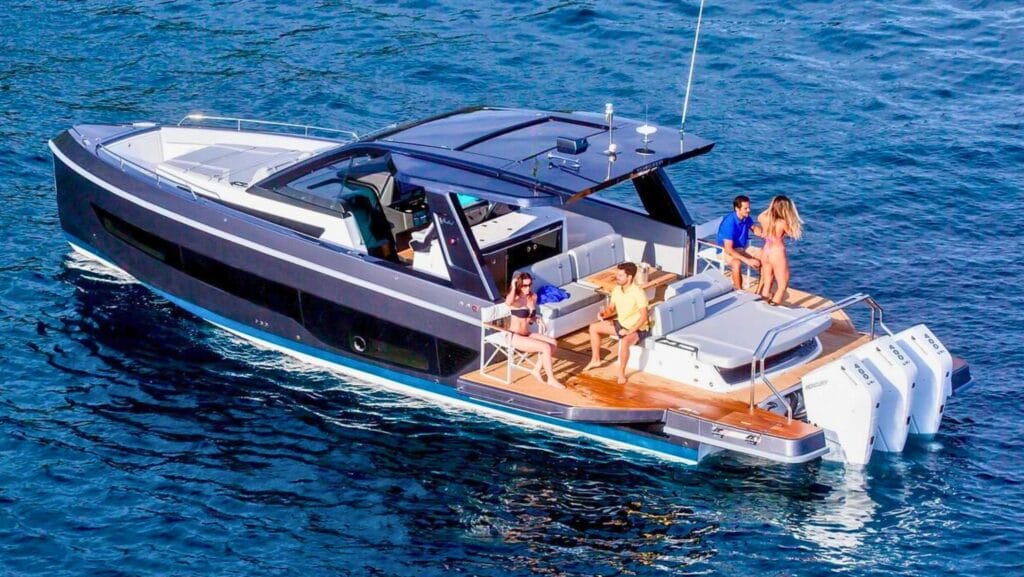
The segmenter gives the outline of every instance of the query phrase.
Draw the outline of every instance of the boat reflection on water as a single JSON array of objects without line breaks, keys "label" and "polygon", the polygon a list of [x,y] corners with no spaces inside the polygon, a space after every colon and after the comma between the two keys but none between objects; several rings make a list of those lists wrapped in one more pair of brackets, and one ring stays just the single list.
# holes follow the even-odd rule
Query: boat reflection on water
[{"label": "boat reflection on water", "polygon": [[471,539],[526,545],[528,553],[506,559],[505,569],[523,569],[539,573],[558,573],[583,560],[590,567],[605,567],[609,572],[629,574],[654,569],[661,571],[680,571],[693,564],[713,557],[718,553],[707,538],[718,530],[718,525],[687,506],[672,502],[671,495],[625,495],[619,483],[609,479],[565,481],[536,468],[518,466],[508,472],[509,479],[499,487],[483,487],[460,513],[461,521]]},{"label": "boat reflection on water", "polygon": [[809,509],[792,528],[794,535],[816,545],[817,561],[844,566],[857,566],[869,561],[860,550],[870,532],[865,530],[875,519],[879,506],[869,493],[868,486],[869,475],[862,468],[825,466],[817,469],[818,486],[830,488],[823,499],[808,503]]}]

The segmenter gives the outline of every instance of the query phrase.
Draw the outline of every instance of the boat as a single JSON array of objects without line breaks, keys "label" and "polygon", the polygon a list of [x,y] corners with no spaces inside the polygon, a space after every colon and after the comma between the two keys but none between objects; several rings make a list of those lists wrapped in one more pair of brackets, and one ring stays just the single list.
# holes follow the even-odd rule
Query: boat
[{"label": "boat", "polygon": [[[770,306],[753,292],[735,289],[713,258],[715,221],[697,223],[665,169],[709,153],[715,144],[695,135],[615,115],[610,105],[604,114],[483,107],[462,109],[363,135],[311,126],[190,114],[177,123],[78,124],[51,140],[60,225],[73,250],[123,272],[186,311],[262,346],[326,365],[380,386],[484,412],[498,420],[549,428],[689,464],[723,451],[789,464],[825,458],[859,467],[877,452],[897,452],[938,432],[948,398],[972,385],[969,364],[951,353],[923,323],[894,333],[884,321],[882,307],[866,293],[831,299],[792,288],[782,306]],[[628,382],[617,384],[612,363],[584,371],[589,355],[588,327],[605,303],[607,272],[624,262],[642,263],[643,287],[651,299],[652,335],[631,349]],[[525,359],[510,348],[502,297],[516,271],[530,271],[538,283],[560,287],[570,298],[540,306],[548,334],[556,339],[555,368],[565,390],[533,380]],[[853,307],[866,308],[869,321],[858,328],[849,314]],[[601,346],[608,359],[615,359],[618,342],[608,337]]]}]

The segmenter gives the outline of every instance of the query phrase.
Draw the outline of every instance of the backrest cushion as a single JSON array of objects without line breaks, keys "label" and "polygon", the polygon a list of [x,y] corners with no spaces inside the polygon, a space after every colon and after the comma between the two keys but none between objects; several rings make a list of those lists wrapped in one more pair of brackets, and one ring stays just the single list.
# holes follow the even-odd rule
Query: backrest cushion
[{"label": "backrest cushion", "polygon": [[568,251],[574,270],[575,278],[579,280],[625,261],[624,247],[621,235],[617,234],[611,234],[589,242]]},{"label": "backrest cushion", "polygon": [[550,285],[560,287],[573,282],[573,278],[571,262],[568,254],[563,253],[540,261],[528,267],[515,272],[515,275],[522,271],[529,272],[535,281],[534,292],[542,285]]},{"label": "backrest cushion", "polygon": [[665,298],[669,299],[676,295],[695,289],[701,290],[704,301],[710,301],[733,290],[732,281],[718,270],[708,270],[703,272],[670,284],[666,287]]},{"label": "backrest cushion", "polygon": [[651,331],[652,337],[661,337],[703,319],[705,314],[704,299],[699,289],[693,289],[684,293],[676,295],[652,308],[652,313],[654,321]]}]

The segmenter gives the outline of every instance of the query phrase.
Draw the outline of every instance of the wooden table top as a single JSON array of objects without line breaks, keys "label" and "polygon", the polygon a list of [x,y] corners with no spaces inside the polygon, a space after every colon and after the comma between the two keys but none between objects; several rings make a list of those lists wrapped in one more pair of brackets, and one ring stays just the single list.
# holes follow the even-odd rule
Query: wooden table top
[{"label": "wooden table top", "polygon": [[[617,266],[613,266],[580,280],[582,284],[592,286],[598,291],[606,294],[610,294],[612,290],[617,284],[615,280]],[[636,284],[645,290],[667,284],[681,277],[677,274],[670,272],[652,268],[648,272],[648,278],[647,282],[643,283],[636,282]]]}]

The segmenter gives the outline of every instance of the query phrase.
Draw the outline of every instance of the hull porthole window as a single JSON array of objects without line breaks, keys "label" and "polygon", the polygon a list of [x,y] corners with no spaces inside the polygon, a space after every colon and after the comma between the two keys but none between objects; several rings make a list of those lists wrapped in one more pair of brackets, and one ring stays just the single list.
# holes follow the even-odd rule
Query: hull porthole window
[{"label": "hull porthole window", "polygon": [[363,337],[359,336],[354,336],[352,340],[352,345],[353,349],[357,352],[362,353],[366,351],[367,345],[366,341]]}]

